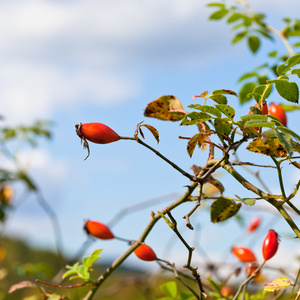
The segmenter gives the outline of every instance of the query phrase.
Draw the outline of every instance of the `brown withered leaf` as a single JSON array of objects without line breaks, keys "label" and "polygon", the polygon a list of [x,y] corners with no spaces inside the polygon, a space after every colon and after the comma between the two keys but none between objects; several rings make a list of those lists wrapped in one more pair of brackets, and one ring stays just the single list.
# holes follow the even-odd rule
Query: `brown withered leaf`
[{"label": "brown withered leaf", "polygon": [[153,101],[148,104],[144,112],[144,116],[149,117],[156,118],[161,120],[174,121],[178,121],[184,118],[184,117],[187,113],[184,109],[179,99],[176,97],[172,95],[164,95]]},{"label": "brown withered leaf", "polygon": [[202,151],[204,151],[208,148],[209,144],[210,143],[205,143],[205,141],[206,141],[210,142],[211,138],[210,140],[211,133],[210,135],[210,129],[208,125],[204,122],[199,122],[198,125],[199,132],[207,134],[207,136],[204,142],[203,142],[201,147]]},{"label": "brown withered leaf", "polygon": [[190,139],[187,145],[187,151],[190,157],[192,157],[194,150],[197,144],[198,144],[199,147],[201,147],[204,141],[207,139],[208,133],[201,133],[201,132],[195,135],[191,138]]},{"label": "brown withered leaf", "polygon": [[294,161],[295,162],[290,163],[293,165],[297,168],[300,169],[300,164],[299,163]]},{"label": "brown withered leaf", "polygon": [[141,127],[145,127],[151,132],[155,139],[156,139],[157,143],[159,143],[159,133],[156,128],[150,125],[146,124],[143,124],[142,122],[138,124],[135,132],[135,138],[139,137],[138,136],[138,132],[140,133],[143,138],[145,138],[143,131],[142,132]]}]

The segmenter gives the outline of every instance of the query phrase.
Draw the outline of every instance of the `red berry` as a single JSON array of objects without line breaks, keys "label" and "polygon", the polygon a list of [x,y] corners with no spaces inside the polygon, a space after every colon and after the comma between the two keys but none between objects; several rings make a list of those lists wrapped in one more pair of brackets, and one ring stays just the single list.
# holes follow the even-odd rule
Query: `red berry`
[{"label": "red berry", "polygon": [[90,221],[90,220],[86,222],[84,226],[84,229],[88,234],[100,239],[106,240],[107,239],[113,239],[114,237],[114,235],[108,227],[102,223],[95,221]]},{"label": "red berry", "polygon": [[[267,101],[264,101],[263,104],[262,110],[262,114],[264,115],[268,114],[268,108]],[[259,108],[259,104],[257,102],[254,106],[254,107]],[[254,129],[258,131],[259,129],[259,127],[253,127]],[[254,113],[250,110],[248,114],[252,114]]]},{"label": "red berry", "polygon": [[104,124],[93,122],[95,123],[91,123],[79,124],[75,125],[76,131],[79,137],[81,138],[85,138],[85,139],[94,143],[101,144],[105,144],[114,142],[119,140],[120,136],[114,131],[109,127]]},{"label": "red berry", "polygon": [[139,246],[134,250],[135,255],[142,260],[147,261],[153,261],[157,259],[157,257],[155,253],[152,249],[152,248],[145,244],[143,244]]},{"label": "red berry", "polygon": [[247,232],[252,233],[254,231],[260,226],[261,220],[259,217],[255,217],[257,218],[252,219],[250,223],[247,228]]},{"label": "red berry", "polygon": [[253,252],[248,248],[246,247],[236,246],[232,248],[233,255],[234,254],[240,261],[245,262],[255,262],[256,260],[256,258]]},{"label": "red berry", "polygon": [[278,234],[273,230],[269,230],[269,231],[263,242],[262,251],[264,259],[267,260],[271,259],[276,253],[278,248],[279,242]]},{"label": "red berry", "polygon": [[282,124],[282,125],[286,126],[287,124],[287,119],[285,111],[280,105],[273,103],[271,103],[269,107],[269,114],[279,119]]},{"label": "red berry", "polygon": [[223,286],[221,289],[221,296],[225,298],[230,297],[228,296],[233,295],[232,290],[229,286]]}]

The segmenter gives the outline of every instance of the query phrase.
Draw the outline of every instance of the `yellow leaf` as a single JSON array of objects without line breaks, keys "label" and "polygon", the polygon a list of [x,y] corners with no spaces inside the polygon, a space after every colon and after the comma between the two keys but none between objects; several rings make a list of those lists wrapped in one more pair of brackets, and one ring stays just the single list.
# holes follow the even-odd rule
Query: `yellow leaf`
[{"label": "yellow leaf", "polygon": [[144,112],[144,116],[149,117],[156,118],[161,120],[178,121],[182,119],[187,114],[178,98],[172,95],[165,95],[151,102],[147,105],[145,110]]},{"label": "yellow leaf", "polygon": [[251,141],[247,147],[247,150],[258,153],[270,156],[279,157],[283,157],[287,155],[287,151],[284,148],[279,142],[277,138],[270,138],[264,139],[260,138],[255,138],[252,142]]},{"label": "yellow leaf", "polygon": [[264,287],[264,291],[272,292],[276,290],[285,288],[292,285],[291,280],[290,282],[289,278],[278,278],[270,282],[265,284]]}]

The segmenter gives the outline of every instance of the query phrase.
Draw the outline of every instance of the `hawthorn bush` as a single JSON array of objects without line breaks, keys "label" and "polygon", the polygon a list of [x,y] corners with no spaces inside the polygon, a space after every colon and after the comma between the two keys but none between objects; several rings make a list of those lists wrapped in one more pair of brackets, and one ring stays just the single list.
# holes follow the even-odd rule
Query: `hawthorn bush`
[{"label": "hawthorn bush", "polygon": [[[172,95],[164,95],[151,102],[145,107],[144,116],[177,123],[181,126],[195,126],[197,133],[190,137],[178,137],[187,141],[187,154],[191,157],[201,148],[207,159],[203,165],[193,164],[190,172],[186,172],[177,164],[144,141],[144,130],[149,130],[158,144],[160,139],[158,130],[149,124],[139,123],[131,137],[121,136],[112,129],[101,123],[76,124],[76,132],[90,156],[89,142],[104,144],[121,140],[134,141],[146,148],[190,181],[184,194],[155,213],[151,212],[149,223],[136,240],[129,241],[115,236],[110,231],[109,227],[99,222],[100,226],[89,228],[84,226],[90,235],[106,239],[119,238],[128,244],[128,250],[117,258],[106,271],[96,278],[92,272],[93,265],[100,257],[101,249],[95,251],[80,262],[68,265],[62,278],[77,279],[76,284],[64,285],[43,281],[39,279],[35,282],[21,282],[11,287],[10,293],[25,287],[32,287],[40,290],[43,299],[67,299],[59,292],[48,291],[48,288],[64,289],[84,287],[87,291],[84,300],[100,298],[102,285],[110,279],[111,274],[134,252],[141,260],[157,262],[161,268],[169,271],[185,290],[179,291],[176,283],[172,280],[160,286],[164,296],[160,299],[220,299],[224,298],[237,299],[261,299],[279,297],[285,292],[285,288],[291,286],[290,297],[298,299],[300,294],[298,283],[300,269],[294,274],[286,274],[267,283],[262,273],[269,259],[273,257],[280,246],[278,234],[269,227],[262,247],[264,261],[259,263],[251,249],[238,245],[232,247],[232,252],[241,263],[241,268],[233,268],[226,276],[215,276],[218,272],[212,267],[208,272],[199,268],[193,261],[193,252],[195,248],[189,244],[177,226],[178,222],[171,213],[184,203],[190,203],[190,209],[183,217],[188,228],[194,230],[191,217],[203,203],[208,203],[211,222],[220,223],[238,215],[240,208],[245,205],[254,209],[256,202],[265,202],[285,220],[296,239],[300,238],[300,231],[294,219],[300,215],[300,211],[295,200],[300,184],[300,180],[289,194],[283,182],[282,167],[288,163],[294,168],[299,169],[300,135],[291,128],[286,127],[286,112],[298,110],[299,90],[297,82],[300,76],[300,55],[295,51],[300,45],[296,38],[300,36],[300,20],[285,19],[285,28],[277,29],[266,23],[264,14],[254,12],[246,1],[236,1],[233,6],[229,1],[208,4],[213,10],[210,20],[225,20],[234,30],[233,44],[246,41],[251,53],[256,53],[261,46],[262,38],[271,39],[280,38],[286,49],[286,53],[279,54],[277,49],[268,54],[273,60],[273,64],[265,64],[248,71],[239,78],[241,89],[237,92],[224,88],[211,91],[202,91],[193,97],[194,102],[185,109],[179,99]],[[159,221],[165,222],[176,235],[178,239],[186,248],[187,263],[180,269],[165,257],[156,257],[155,250],[145,242],[148,235]],[[265,186],[260,188],[241,175],[235,166],[246,166],[272,170],[277,178],[281,193],[274,194]],[[249,191],[253,193],[253,197],[239,195],[225,196],[224,192],[228,187],[215,177],[219,169],[225,170],[244,190],[247,196]],[[255,161],[247,162],[239,160],[237,154],[245,148],[249,151],[271,158],[273,165],[259,164]],[[251,108],[247,115],[236,117],[233,98],[238,99],[241,104],[247,103]],[[228,286],[229,279],[240,272],[242,267],[245,273],[245,279],[236,286]],[[247,229],[252,235],[260,225],[260,220],[256,219]],[[263,289],[254,291],[249,286],[250,281],[263,284]],[[283,102],[271,106],[268,102],[273,94]],[[206,190],[207,185],[213,185],[218,192],[218,197]],[[256,177],[262,182],[257,172]]]}]

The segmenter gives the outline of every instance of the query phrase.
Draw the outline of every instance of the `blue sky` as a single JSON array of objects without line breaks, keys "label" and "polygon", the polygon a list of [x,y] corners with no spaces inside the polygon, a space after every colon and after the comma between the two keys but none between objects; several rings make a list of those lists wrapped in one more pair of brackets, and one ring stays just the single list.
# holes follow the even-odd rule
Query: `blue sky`
[{"label": "blue sky", "polygon": [[[175,94],[185,106],[193,102],[192,96],[208,90],[223,88],[239,91],[240,86],[236,83],[239,76],[266,61],[266,53],[277,47],[284,51],[278,39],[273,43],[264,41],[257,55],[252,56],[244,43],[231,46],[232,31],[224,22],[209,22],[208,17],[212,9],[205,6],[209,1],[156,0],[152,1],[123,0],[105,1],[88,0],[84,1],[35,1],[8,0],[0,2],[0,86],[1,112],[8,124],[28,124],[38,119],[48,119],[54,121],[52,141],[41,142],[41,147],[33,152],[21,154],[22,163],[30,165],[30,173],[39,182],[46,200],[57,213],[62,230],[65,252],[75,254],[86,238],[82,230],[83,219],[93,219],[107,223],[122,209],[150,199],[173,193],[181,194],[189,181],[147,150],[129,140],[107,145],[91,145],[91,157],[85,161],[86,152],[82,148],[74,127],[76,123],[97,122],[105,123],[123,136],[132,136],[138,123],[143,121],[156,127],[160,131],[161,141],[158,146],[150,135],[146,133],[146,141],[187,171],[192,163],[204,163],[204,155],[198,151],[191,160],[186,153],[186,141],[178,140],[178,135],[190,135],[196,132],[194,128],[179,127],[177,123],[168,123],[143,117],[143,111],[147,103],[165,94]],[[54,247],[54,237],[49,219],[31,196],[13,211],[7,225],[7,234],[17,235],[37,245]],[[223,226],[210,224],[206,212],[200,211],[195,219],[201,226],[201,240],[213,255],[219,252],[220,240],[225,248],[231,244],[231,238],[223,239],[229,231],[242,232],[235,221],[228,222]],[[279,1],[263,0],[248,1],[253,8],[268,14],[267,21],[281,29],[283,17],[297,17],[300,7],[298,0]],[[150,218],[150,210],[157,211],[173,199],[124,217],[113,229],[116,235],[134,239],[139,237]],[[147,239],[159,256],[163,254],[166,242],[172,235],[170,229],[161,221]],[[106,249],[101,255],[108,260],[116,258],[128,247],[118,241],[106,242],[99,241],[91,247]],[[182,217],[191,209],[188,204],[174,212],[181,226],[191,244],[197,237],[194,232],[186,231]],[[226,192],[228,196],[242,191],[238,185],[224,174],[224,182],[230,187]],[[289,189],[293,186],[299,177],[299,172],[288,169],[286,173]],[[247,114],[250,105],[239,106],[236,98],[232,97],[229,102],[237,109],[237,115]],[[176,247],[172,248],[173,258],[185,259],[185,251],[177,242]],[[279,186],[270,173],[266,172],[266,180],[272,190],[277,191]],[[289,115],[289,127],[296,129],[298,112]],[[256,215],[258,210],[245,209],[247,221]],[[277,223],[278,231],[288,232],[287,226],[283,223]],[[244,152],[247,160],[260,157]],[[280,102],[275,93],[271,101]],[[271,214],[266,212],[266,223]],[[135,258],[130,258],[131,263],[136,263]]]}]

